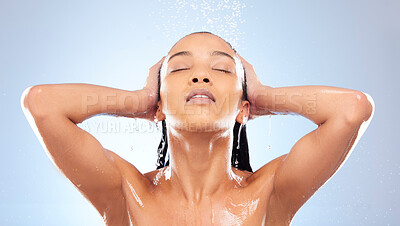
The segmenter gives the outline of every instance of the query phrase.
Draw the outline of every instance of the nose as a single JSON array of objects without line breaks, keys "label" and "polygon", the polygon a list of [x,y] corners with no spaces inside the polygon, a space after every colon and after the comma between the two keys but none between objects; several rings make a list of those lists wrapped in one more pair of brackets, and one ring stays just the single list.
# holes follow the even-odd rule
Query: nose
[{"label": "nose", "polygon": [[210,76],[209,77],[208,73],[194,73],[192,77],[190,78],[189,82],[190,84],[201,83],[209,83],[207,84],[212,85],[212,82]]}]

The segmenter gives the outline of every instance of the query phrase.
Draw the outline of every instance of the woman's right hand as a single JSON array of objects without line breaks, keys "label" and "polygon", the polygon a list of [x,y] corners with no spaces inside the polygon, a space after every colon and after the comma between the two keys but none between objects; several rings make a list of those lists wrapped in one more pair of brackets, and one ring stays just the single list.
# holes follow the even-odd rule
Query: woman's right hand
[{"label": "woman's right hand", "polygon": [[144,115],[140,118],[143,118],[152,121],[154,120],[154,116],[156,112],[157,108],[158,96],[159,84],[158,86],[159,73],[163,62],[165,58],[165,56],[149,69],[149,73],[147,78],[146,83],[143,89],[143,91],[148,98],[147,99],[148,103],[146,103],[147,108]]}]

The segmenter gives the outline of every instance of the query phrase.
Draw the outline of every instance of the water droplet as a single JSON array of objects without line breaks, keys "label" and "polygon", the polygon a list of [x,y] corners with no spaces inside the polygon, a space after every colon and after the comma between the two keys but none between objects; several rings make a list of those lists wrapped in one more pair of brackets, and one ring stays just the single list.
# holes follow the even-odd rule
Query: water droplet
[{"label": "water droplet", "polygon": [[184,1],[160,1],[159,4],[163,6],[162,9],[152,13],[153,15],[157,15],[164,21],[163,24],[155,24],[155,27],[160,30],[163,35],[168,39],[173,40],[180,38],[184,35],[186,35],[186,32],[182,34],[181,30],[186,31],[197,30],[193,24],[203,23],[202,30],[207,30],[214,31],[221,35],[235,47],[237,48],[239,45],[238,41],[242,42],[243,40],[238,38],[242,36],[243,32],[240,32],[239,25],[246,21],[242,18],[243,10],[246,6],[244,2],[233,0],[235,1],[202,1],[198,2],[196,1],[192,2]]},{"label": "water droplet", "polygon": [[272,116],[270,115],[268,116],[269,120],[269,131],[268,129],[269,133],[268,131],[268,136],[271,136],[271,129],[272,119],[271,121]]},{"label": "water droplet", "polygon": [[235,148],[239,149],[240,147],[240,140],[241,132],[243,125],[242,123],[239,128],[238,135],[237,147]]}]

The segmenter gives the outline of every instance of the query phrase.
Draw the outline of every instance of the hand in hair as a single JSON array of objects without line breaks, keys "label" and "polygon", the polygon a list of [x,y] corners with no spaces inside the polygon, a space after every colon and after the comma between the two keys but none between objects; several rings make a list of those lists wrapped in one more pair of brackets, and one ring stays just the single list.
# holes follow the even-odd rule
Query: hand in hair
[{"label": "hand in hair", "polygon": [[148,99],[148,103],[144,103],[147,108],[146,113],[140,118],[149,119],[147,120],[153,121],[155,113],[157,109],[158,96],[159,84],[159,73],[163,62],[165,58],[165,56],[149,69],[149,73],[147,78],[146,83],[143,89],[143,91],[147,93]]},{"label": "hand in hair", "polygon": [[244,68],[245,73],[246,77],[247,89],[247,96],[250,103],[250,114],[249,119],[253,119],[259,116],[266,115],[274,115],[267,109],[263,109],[258,106],[256,101],[257,99],[260,95],[265,93],[266,92],[262,92],[267,88],[271,88],[268,86],[264,86],[260,81],[254,69],[254,67],[238,54]]}]

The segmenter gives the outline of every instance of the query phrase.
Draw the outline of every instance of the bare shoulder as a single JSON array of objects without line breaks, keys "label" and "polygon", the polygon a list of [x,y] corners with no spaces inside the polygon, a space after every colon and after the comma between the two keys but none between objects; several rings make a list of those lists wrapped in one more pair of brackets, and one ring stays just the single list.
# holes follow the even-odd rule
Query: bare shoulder
[{"label": "bare shoulder", "polygon": [[285,160],[286,155],[282,155],[282,156],[276,158],[269,162],[253,173],[252,173],[248,176],[246,181],[248,189],[253,193],[259,195],[259,197],[263,197],[266,201],[268,200],[273,190],[275,172],[278,167],[282,161],[284,158]]},{"label": "bare shoulder", "polygon": [[281,162],[286,158],[287,154],[285,154],[272,160],[263,166],[255,172],[248,178],[248,182],[250,183],[252,182],[263,181],[271,179],[273,179],[274,176],[277,168],[278,168]]},{"label": "bare shoulder", "polygon": [[272,160],[263,166],[255,172],[247,179],[248,185],[251,189],[250,190],[253,194],[257,194],[257,196],[263,200],[263,207],[262,207],[266,214],[267,218],[267,225],[287,225],[287,218],[284,212],[280,208],[276,208],[276,202],[274,202],[274,186],[275,174],[277,169],[286,158],[287,154],[286,154]]},{"label": "bare shoulder", "polygon": [[165,171],[166,168],[164,167],[165,168],[158,169],[145,173],[144,176],[145,177],[150,181],[154,181],[158,176],[159,178],[160,172],[161,174],[164,170]]},{"label": "bare shoulder", "polygon": [[118,166],[120,170],[125,172],[127,170],[129,171],[134,170],[140,173],[139,170],[136,169],[136,167],[126,160],[124,159],[114,152],[110,150],[106,149],[105,150],[107,156],[112,162]]},{"label": "bare shoulder", "polygon": [[105,149],[105,151],[109,159],[111,159],[118,168],[122,176],[123,180],[123,184],[129,181],[131,185],[132,184],[136,186],[145,186],[149,184],[149,180],[132,164],[111,150]]}]

